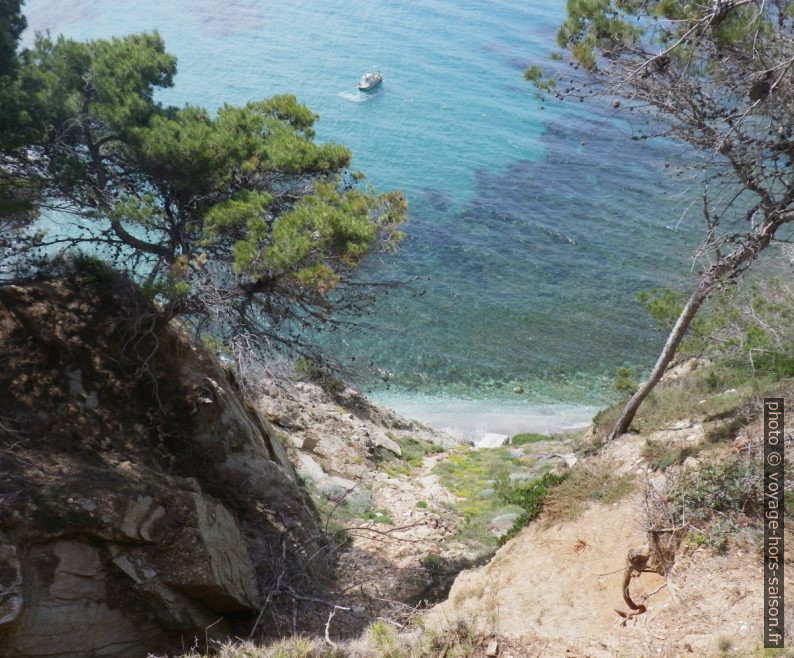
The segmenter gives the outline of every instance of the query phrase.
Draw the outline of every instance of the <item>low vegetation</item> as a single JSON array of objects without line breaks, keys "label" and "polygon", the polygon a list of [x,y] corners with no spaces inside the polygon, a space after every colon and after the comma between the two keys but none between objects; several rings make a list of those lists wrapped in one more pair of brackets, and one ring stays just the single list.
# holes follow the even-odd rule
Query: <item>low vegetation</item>
[{"label": "low vegetation", "polygon": [[427,455],[440,453],[444,451],[442,447],[425,440],[408,437],[396,437],[395,440],[400,446],[402,454],[402,460],[414,467],[420,467],[424,459]]},{"label": "low vegetation", "polygon": [[517,535],[519,531],[537,518],[543,510],[545,501],[550,490],[565,480],[567,474],[559,474],[548,472],[526,485],[515,486],[502,493],[503,499],[509,503],[521,507],[522,511],[507,534],[499,538],[502,543]]},{"label": "low vegetation", "polygon": [[[683,539],[685,546],[708,547],[721,552],[732,543],[744,544],[752,550],[759,550],[762,535],[763,489],[764,472],[760,440],[747,444],[745,452],[719,456],[707,452],[709,444],[704,445],[699,466],[681,468],[672,472],[670,485],[664,494],[646,492],[646,519],[648,528],[665,528],[665,532],[675,532],[676,542]],[[793,496],[790,486],[784,497],[784,514],[794,516]],[[792,466],[787,464],[784,481],[791,482]]]},{"label": "low vegetation", "polygon": [[329,368],[320,363],[315,359],[309,358],[301,355],[292,362],[293,378],[297,381],[311,382],[319,386],[325,391],[333,395],[341,392],[344,388],[344,384],[333,374]]},{"label": "low vegetation", "polygon": [[[660,384],[648,397],[633,421],[630,431],[645,434],[670,428],[677,422],[683,419],[706,421],[726,419],[735,419],[735,424],[709,434],[708,440],[714,442],[722,440],[746,423],[757,401],[772,394],[778,395],[782,385],[794,389],[794,381],[788,380],[783,382],[770,375],[748,372],[741,368],[713,364],[702,366],[688,376]],[[604,437],[621,411],[622,403],[618,403],[597,414],[594,421],[597,436]]]},{"label": "low vegetation", "polygon": [[463,543],[476,550],[491,552],[498,546],[498,539],[488,528],[489,523],[498,516],[509,513],[522,514],[524,509],[509,500],[513,489],[539,477],[533,459],[525,456],[515,457],[510,448],[476,450],[461,447],[450,451],[449,456],[434,467],[434,472],[445,487],[460,500],[454,504],[457,511],[464,517],[464,525],[454,539]]},{"label": "low vegetation", "polygon": [[[791,285],[773,278],[726,290],[698,317],[679,349],[680,363],[690,361],[694,369],[686,376],[664,381],[650,393],[629,427],[630,431],[645,434],[669,428],[675,422],[685,419],[709,422],[718,420],[724,422],[707,429],[706,441],[717,442],[734,438],[739,430],[756,415],[760,398],[771,396],[778,397],[794,391],[794,291]],[[666,327],[677,315],[682,300],[670,290],[642,296],[651,315]],[[597,437],[604,438],[617,420],[625,403],[625,399],[599,413],[594,419]],[[616,389],[627,395],[632,393],[627,383],[631,373],[619,372],[615,383]]]},{"label": "low vegetation", "polygon": [[369,625],[361,637],[357,639],[330,643],[321,639],[302,636],[296,636],[282,639],[265,646],[259,646],[249,641],[232,641],[214,646],[211,653],[202,653],[196,650],[183,654],[180,658],[207,658],[210,654],[215,658],[423,658],[427,656],[437,656],[441,658],[465,658],[476,655],[484,640],[476,635],[469,626],[461,622],[442,629],[425,626],[420,619],[405,627],[398,628],[384,620],[377,620]]},{"label": "low vegetation", "polygon": [[739,413],[724,422],[719,422],[708,429],[705,434],[705,439],[707,443],[718,443],[735,439],[739,431],[749,422],[750,418],[743,413]]},{"label": "low vegetation", "polygon": [[543,521],[550,525],[558,522],[574,520],[593,502],[600,502],[604,504],[610,504],[618,502],[635,489],[635,477],[633,473],[617,475],[609,464],[594,460],[589,464],[583,464],[571,470],[568,476],[556,486],[550,489],[545,499]]},{"label": "low vegetation", "polygon": [[760,515],[763,509],[763,464],[758,456],[732,456],[722,461],[705,463],[697,469],[684,469],[676,479],[667,497],[675,526],[684,529],[688,543],[697,546],[708,546],[717,550],[725,549],[729,541],[743,539],[756,544],[760,536]]},{"label": "low vegetation", "polygon": [[[416,599],[417,603],[439,602],[446,598],[455,579],[462,570],[478,567],[488,562],[498,546],[515,536],[526,526],[538,517],[542,511],[548,491],[565,479],[565,475],[548,472],[529,481],[512,484],[503,479],[497,482],[489,504],[478,509],[476,514],[467,518],[464,526],[452,541],[466,544],[474,551],[453,557],[441,555],[430,555],[421,561],[427,573],[427,583]],[[489,529],[489,520],[511,511],[515,516],[511,526],[498,537]]]},{"label": "low vegetation", "polygon": [[443,452],[442,447],[425,440],[409,437],[394,436],[393,438],[400,447],[402,456],[397,456],[391,453],[384,452],[380,455],[378,464],[379,468],[390,476],[405,475],[410,475],[417,469],[421,467],[426,456]]},{"label": "low vegetation", "polygon": [[[551,470],[551,463],[538,463],[537,459],[525,455],[517,456],[514,449],[505,447],[485,450],[458,449],[451,452],[447,459],[437,464],[434,469],[441,483],[460,500],[455,504],[456,509],[464,518],[464,525],[452,540],[466,545],[486,559],[500,545],[512,537],[541,514],[550,495],[567,480],[568,473],[559,474]],[[492,526],[493,520],[508,514],[515,517],[510,528],[497,533]],[[518,436],[534,437],[528,441],[551,440],[548,436],[526,434]]]},{"label": "low vegetation", "polygon": [[520,446],[528,444],[551,440],[553,437],[537,433],[522,433],[514,436],[510,439],[510,444],[516,446]]},{"label": "low vegetation", "polygon": [[700,444],[672,445],[665,441],[648,439],[643,447],[642,456],[645,461],[653,470],[660,471],[665,471],[669,466],[682,464],[688,457],[696,455],[700,450]]},{"label": "low vegetation", "polygon": [[376,523],[380,523],[388,525],[393,525],[393,521],[388,511],[382,510],[370,510],[365,513],[362,518],[365,520],[372,521]]},{"label": "low vegetation", "polygon": [[354,495],[347,496],[342,501],[334,501],[325,496],[321,495],[310,485],[309,489],[312,493],[312,499],[323,524],[323,530],[340,546],[347,544],[349,540],[348,530],[365,523],[377,523],[387,525],[393,525],[393,520],[388,511],[383,509],[377,509],[373,506],[371,497],[366,489]]}]

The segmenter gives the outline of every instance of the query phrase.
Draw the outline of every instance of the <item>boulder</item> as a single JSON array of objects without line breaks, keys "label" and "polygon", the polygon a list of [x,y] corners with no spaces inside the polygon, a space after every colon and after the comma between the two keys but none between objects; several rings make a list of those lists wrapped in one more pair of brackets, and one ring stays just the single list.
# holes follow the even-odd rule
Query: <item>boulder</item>
[{"label": "boulder", "polygon": [[[98,509],[101,517],[95,526],[86,517],[81,539],[48,538],[31,533],[39,540],[27,549],[22,560],[15,560],[16,549],[6,537],[0,544],[0,556],[11,556],[0,563],[0,613],[0,647],[0,655],[44,656],[53,642],[67,649],[63,655],[143,655],[159,643],[166,643],[167,629],[199,630],[228,614],[255,614],[260,600],[252,561],[236,521],[225,507],[201,494],[176,488],[160,488],[152,481],[152,495],[128,496],[120,492],[106,493]],[[140,635],[141,621],[134,612],[142,600],[147,605],[146,635]],[[24,606],[20,584],[22,572],[27,580]],[[227,622],[215,626],[216,634],[230,630]],[[22,543],[26,545],[31,537],[22,537]],[[63,512],[71,520],[71,509]]]},{"label": "boulder", "polygon": [[358,484],[348,479],[337,476],[328,476],[318,483],[318,488],[321,494],[327,498],[335,502],[349,501],[350,502],[359,498]]},{"label": "boulder", "polygon": [[492,534],[498,537],[503,536],[509,532],[520,515],[515,512],[509,512],[497,516],[488,524],[488,528]]},{"label": "boulder", "polygon": [[700,463],[700,460],[693,456],[688,456],[683,463],[683,468],[688,469],[693,469],[691,470],[697,469]]},{"label": "boulder", "polygon": [[509,441],[509,437],[508,435],[493,433],[487,433],[475,441],[475,448],[495,448],[505,446]]},{"label": "boulder", "polygon": [[568,468],[573,468],[578,462],[578,458],[576,454],[572,452],[562,454],[562,458]]},{"label": "boulder", "polygon": [[211,609],[222,612],[235,611],[253,611],[259,606],[259,596],[255,573],[249,555],[237,524],[228,510],[223,506],[193,492],[189,496],[194,506],[195,527],[190,530],[192,536],[186,539],[186,550],[193,550],[188,560],[188,552],[181,552],[182,563],[187,563],[190,568],[182,570],[178,579],[173,571],[162,576],[170,586],[197,596]]},{"label": "boulder", "polygon": [[402,451],[400,445],[395,441],[388,437],[385,432],[377,428],[372,428],[369,432],[368,441],[372,447],[384,449],[399,457],[402,457]]},{"label": "boulder", "polygon": [[318,484],[326,479],[326,475],[321,465],[312,457],[299,451],[297,454],[298,464],[298,474],[305,479]]}]

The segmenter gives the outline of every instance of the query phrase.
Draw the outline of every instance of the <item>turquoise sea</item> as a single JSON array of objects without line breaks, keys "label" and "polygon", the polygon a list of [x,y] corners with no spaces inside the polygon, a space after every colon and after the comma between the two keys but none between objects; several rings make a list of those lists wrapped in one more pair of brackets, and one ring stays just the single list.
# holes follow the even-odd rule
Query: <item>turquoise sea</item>
[{"label": "turquoise sea", "polygon": [[[528,64],[546,65],[564,9],[564,0],[279,0],[27,0],[28,44],[34,30],[48,30],[77,38],[96,38],[157,29],[180,62],[175,87],[162,94],[163,102],[200,104],[214,108],[290,91],[320,115],[318,138],[350,146],[355,163],[378,189],[403,189],[410,202],[410,220],[402,249],[396,256],[378,256],[367,265],[385,276],[411,284],[379,300],[358,331],[323,338],[328,349],[351,368],[359,383],[380,402],[434,424],[470,431],[550,430],[586,421],[611,395],[611,378],[617,366],[649,367],[663,338],[634,297],[639,291],[676,282],[687,270],[687,225],[678,221],[688,204],[685,186],[666,176],[665,164],[677,158],[670,144],[631,141],[642,120],[613,110],[607,99],[577,104],[541,98],[521,75]],[[385,76],[382,88],[368,96],[355,90],[358,76],[374,66]]]}]

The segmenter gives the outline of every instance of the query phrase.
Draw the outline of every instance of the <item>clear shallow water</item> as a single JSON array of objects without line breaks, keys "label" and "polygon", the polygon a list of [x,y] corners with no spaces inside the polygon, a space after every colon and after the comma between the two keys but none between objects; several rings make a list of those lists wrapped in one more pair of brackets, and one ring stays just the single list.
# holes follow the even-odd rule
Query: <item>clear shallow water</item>
[{"label": "clear shallow water", "polygon": [[600,407],[560,402],[546,403],[528,402],[522,399],[511,400],[500,398],[463,399],[441,395],[426,395],[414,393],[391,393],[377,392],[371,396],[375,403],[397,409],[407,417],[418,418],[432,427],[458,435],[464,435],[471,439],[477,439],[488,433],[496,433],[511,436],[528,431],[547,434],[575,430],[587,426]]},{"label": "clear shallow water", "polygon": [[[399,255],[375,258],[367,265],[380,276],[412,282],[379,301],[359,332],[325,337],[326,347],[353,368],[362,383],[383,403],[437,425],[457,416],[460,429],[495,432],[502,426],[543,431],[558,410],[566,410],[556,427],[579,420],[608,398],[611,375],[618,365],[648,364],[661,340],[649,317],[634,300],[636,292],[670,282],[685,262],[686,232],[672,230],[684,206],[662,168],[675,155],[664,145],[649,146],[629,141],[629,126],[600,107],[541,100],[521,75],[528,63],[543,63],[564,10],[562,0],[512,1],[400,0],[396,1],[206,0],[61,0],[28,0],[25,10],[32,30],[48,29],[78,38],[95,38],[158,29],[180,61],[176,87],[161,94],[164,102],[201,104],[214,108],[291,91],[321,116],[317,137],[352,147],[355,168],[364,170],[378,189],[402,188],[409,198],[411,221]],[[377,65],[386,80],[378,92],[365,96],[354,89],[359,75]]]}]

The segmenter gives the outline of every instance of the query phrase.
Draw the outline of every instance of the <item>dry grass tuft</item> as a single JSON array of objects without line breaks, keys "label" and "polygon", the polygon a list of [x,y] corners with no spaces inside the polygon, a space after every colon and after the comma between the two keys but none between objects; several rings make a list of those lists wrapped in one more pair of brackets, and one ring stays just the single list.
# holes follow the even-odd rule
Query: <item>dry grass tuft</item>
[{"label": "dry grass tuft", "polygon": [[544,503],[543,521],[548,525],[577,518],[591,502],[597,501],[606,504],[616,503],[635,489],[635,475],[630,473],[616,476],[613,468],[606,462],[594,459],[583,462],[571,471],[567,478],[558,485],[550,489]]},{"label": "dry grass tuft", "polygon": [[228,642],[215,645],[211,654],[204,654],[194,651],[183,654],[180,658],[241,658],[423,658],[427,656],[443,656],[447,658],[463,658],[473,655],[482,638],[477,637],[465,623],[459,622],[442,629],[424,627],[421,621],[411,626],[401,628],[385,620],[380,619],[371,623],[360,638],[343,642],[333,647],[321,639],[302,636],[296,636],[282,639],[265,646],[259,646],[249,641]]}]

